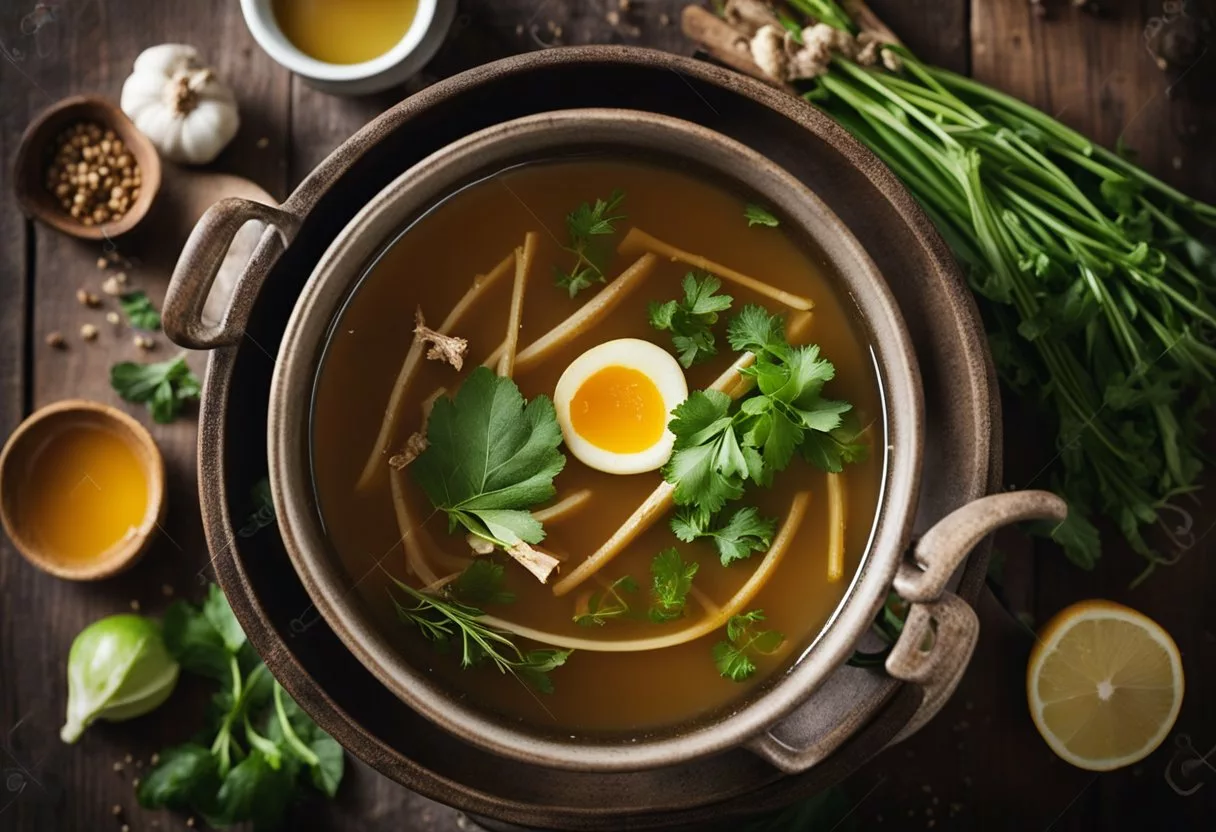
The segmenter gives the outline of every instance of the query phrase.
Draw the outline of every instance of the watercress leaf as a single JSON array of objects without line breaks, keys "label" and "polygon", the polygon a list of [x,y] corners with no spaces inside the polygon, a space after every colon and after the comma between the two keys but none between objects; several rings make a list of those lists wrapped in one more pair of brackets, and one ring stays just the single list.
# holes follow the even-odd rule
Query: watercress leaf
[{"label": "watercress leaf", "polygon": [[230,657],[221,634],[199,609],[184,601],[176,601],[166,610],[162,623],[163,636],[167,649],[177,662],[188,671],[226,682],[231,678]]},{"label": "watercress leaf", "polygon": [[202,614],[220,635],[228,652],[237,653],[246,642],[246,638],[221,589],[214,583],[209,585],[208,594],[202,605]]},{"label": "watercress leaf", "polygon": [[160,315],[144,291],[139,290],[120,295],[119,304],[129,323],[133,328],[151,331],[159,330],[161,323]]},{"label": "watercress leaf", "polygon": [[219,788],[219,778],[215,759],[210,750],[196,743],[189,743],[172,747],[159,752],[157,763],[141,777],[136,793],[139,804],[148,809],[165,808],[187,810],[206,801]]},{"label": "watercress leaf", "polygon": [[255,749],[229,771],[217,793],[214,820],[222,824],[231,824],[252,820],[256,830],[270,830],[279,826],[294,791],[292,772],[285,768],[274,769],[264,754]]},{"label": "watercress leaf", "polygon": [[652,585],[652,605],[650,611],[650,618],[655,621],[666,621],[681,617],[684,613],[686,598],[699,567],[697,562],[685,562],[676,548],[668,548],[657,554],[651,563]]},{"label": "watercress leaf", "polygon": [[331,798],[335,797],[344,774],[344,753],[342,747],[329,735],[318,728],[316,735],[309,740],[309,747],[317,757],[318,764],[310,767],[310,780],[316,789]]},{"label": "watercress leaf", "polygon": [[462,602],[477,605],[493,603],[504,604],[514,602],[516,597],[514,593],[505,590],[505,567],[489,558],[482,557],[474,559],[451,585],[453,594]]},{"label": "watercress leaf", "polygon": [[756,667],[746,654],[729,641],[721,641],[716,643],[712,649],[713,658],[720,675],[733,681],[742,682],[754,675]]},{"label": "watercress leaf", "polygon": [[540,395],[526,405],[513,380],[499,377],[487,368],[479,367],[466,379],[453,399],[440,398],[436,403],[428,425],[429,447],[410,465],[410,471],[435,506],[464,524],[472,513],[484,522],[492,521],[509,528],[518,538],[535,537],[538,528],[519,517],[487,513],[493,510],[521,511],[554,496],[553,478],[565,465],[565,456],[558,449],[562,436],[551,400]]},{"label": "watercress leaf", "polygon": [[744,215],[748,222],[749,227],[758,226],[775,227],[779,226],[779,220],[768,210],[758,205],[752,204],[748,204],[745,208]]}]

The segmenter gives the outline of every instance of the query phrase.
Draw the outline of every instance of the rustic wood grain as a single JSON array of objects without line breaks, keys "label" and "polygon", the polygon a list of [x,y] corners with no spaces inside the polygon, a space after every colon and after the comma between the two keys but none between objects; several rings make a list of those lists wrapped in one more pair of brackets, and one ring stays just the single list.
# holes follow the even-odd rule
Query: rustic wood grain
[{"label": "rustic wood grain", "polygon": [[[54,14],[28,18],[35,4],[0,8],[0,180],[5,200],[0,207],[0,435],[7,435],[26,407],[77,394],[118,404],[107,383],[108,366],[120,357],[139,359],[126,330],[113,333],[101,314],[79,308],[73,294],[83,284],[97,291],[101,276],[94,264],[100,249],[26,226],[8,195],[8,167],[20,130],[34,111],[63,95],[87,90],[115,96],[139,49],[169,40],[194,43],[238,91],[244,126],[212,168],[248,177],[281,198],[336,146],[384,108],[436,79],[517,51],[581,43],[637,44],[691,54],[677,26],[684,0],[633,0],[623,12],[617,0],[462,0],[452,35],[432,64],[412,82],[376,96],[348,100],[316,92],[272,63],[251,41],[234,2],[73,0],[47,4]],[[133,598],[154,615],[166,606],[162,584],[196,597],[207,559],[197,514],[192,413],[177,425],[153,428],[169,463],[171,508],[165,536],[136,571],[97,585],[72,585],[39,574],[0,540],[0,768],[22,791],[0,789],[0,829],[117,829],[110,807],[119,805],[134,829],[185,827],[180,816],[141,812],[130,794],[136,761],[189,732],[190,715],[169,707],[124,726],[97,725],[72,749],[57,738],[66,696],[62,664],[71,640],[84,623],[127,608]],[[1056,761],[1031,729],[1020,684],[1031,637],[989,598],[981,610],[984,630],[975,664],[948,710],[909,743],[886,753],[843,786],[862,828],[1031,829],[1204,828],[1212,800],[1179,798],[1165,787],[1161,772],[1172,751],[1164,749],[1136,769],[1095,778]],[[1106,16],[1097,19],[1056,1],[1051,22],[1037,21],[1025,0],[870,0],[869,6],[921,57],[1018,94],[1109,145],[1122,135],[1148,168],[1198,196],[1216,200],[1211,54],[1187,74],[1162,75],[1144,49],[1141,30],[1162,5],[1154,0],[1105,0]],[[1216,742],[1216,724],[1200,710],[1216,689],[1216,639],[1203,620],[1205,596],[1215,584],[1210,508],[1187,509],[1195,536],[1183,563],[1134,592],[1125,588],[1137,562],[1128,552],[1108,552],[1113,567],[1083,576],[1044,546],[1032,571],[1015,572],[1006,592],[1041,622],[1071,600],[1095,595],[1120,599],[1157,617],[1179,639],[1190,685],[1179,729],[1190,732],[1201,750]],[[445,832],[467,827],[456,813],[402,789],[351,760],[348,779],[335,803],[311,802],[295,815],[300,828],[388,828]],[[151,225],[117,246],[139,262],[127,273],[159,301],[166,281],[164,243]],[[1024,486],[1035,469],[1015,451],[1008,480]],[[70,337],[67,352],[49,351],[41,339],[54,328]],[[103,330],[97,344],[82,344],[75,332],[87,320]],[[190,705],[208,686],[196,685],[173,701]],[[1006,417],[1014,451],[1022,413]],[[155,359],[172,354],[162,337]],[[33,329],[25,332],[27,305]]]}]

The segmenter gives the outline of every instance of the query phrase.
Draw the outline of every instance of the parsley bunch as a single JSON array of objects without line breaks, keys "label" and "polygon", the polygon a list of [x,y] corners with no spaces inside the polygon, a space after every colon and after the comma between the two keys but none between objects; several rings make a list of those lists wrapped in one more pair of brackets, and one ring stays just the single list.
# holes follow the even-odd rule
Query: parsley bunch
[{"label": "parsley bunch", "polygon": [[721,280],[711,275],[688,272],[683,279],[684,300],[671,300],[664,303],[651,302],[648,310],[651,327],[659,331],[670,331],[681,366],[688,368],[717,354],[713,329],[718,319],[718,313],[729,309],[733,302],[732,296],[715,294],[721,286]]},{"label": "parsley bunch", "polygon": [[567,216],[566,223],[570,244],[563,248],[576,257],[574,266],[568,271],[555,266],[555,282],[558,287],[566,288],[571,298],[595,282],[606,283],[605,270],[611,249],[595,238],[615,234],[615,223],[625,219],[625,215],[616,213],[625,197],[624,192],[618,189],[613,191],[607,200],[597,199],[592,203],[583,203]]},{"label": "parsley bunch", "polygon": [[201,389],[200,382],[187,365],[183,355],[166,361],[146,364],[131,362],[121,362],[111,367],[110,378],[112,388],[126,401],[146,404],[155,422],[165,424],[174,420],[187,402],[198,400]]},{"label": "parsley bunch", "polygon": [[690,542],[703,538],[712,539],[723,566],[748,557],[754,552],[768,551],[778,522],[774,519],[761,517],[757,509],[749,506],[737,509],[725,523],[715,523],[714,519],[686,506],[678,511],[671,521],[672,530],[681,541]]},{"label": "parsley bunch", "polygon": [[212,697],[205,730],[193,741],[159,752],[159,761],[140,781],[136,797],[145,808],[170,808],[200,815],[214,828],[252,820],[256,829],[277,828],[289,805],[310,787],[332,799],[344,774],[344,755],[340,746],[302,711],[271,676],[251,648],[220,589],[213,584],[200,608],[179,600],[168,609],[162,625],[166,647],[185,670],[219,681],[221,689]]},{"label": "parsley bunch", "polygon": [[673,497],[677,505],[695,508],[695,529],[705,528],[726,502],[740,498],[747,482],[770,486],[776,473],[786,468],[799,448],[812,463],[825,457],[818,449],[826,443],[839,442],[830,435],[844,426],[842,417],[852,405],[822,397],[823,385],[835,376],[834,365],[821,357],[817,345],[793,347],[785,340],[783,319],[758,306],[746,306],[728,325],[728,340],[735,351],[753,353],[757,360],[742,372],[756,381],[753,393],[736,404],[726,394],[712,390],[696,391],[674,411],[669,427],[676,437],[675,451],[663,470],[664,478],[675,486]]}]

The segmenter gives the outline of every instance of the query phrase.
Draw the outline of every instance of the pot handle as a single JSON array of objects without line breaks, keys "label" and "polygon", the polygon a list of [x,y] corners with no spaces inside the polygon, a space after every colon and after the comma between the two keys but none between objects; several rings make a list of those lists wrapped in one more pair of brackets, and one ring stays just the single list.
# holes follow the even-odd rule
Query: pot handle
[{"label": "pot handle", "polygon": [[[979,620],[973,608],[945,587],[966,556],[989,534],[1005,525],[1030,519],[1065,520],[1068,505],[1059,497],[1046,491],[1019,491],[986,496],[961,507],[936,523],[916,544],[909,561],[900,564],[894,583],[894,591],[911,604],[902,632],[884,664],[889,677],[918,685],[924,693],[919,707],[890,744],[902,741],[916,732],[937,713],[954,692],[968,664],[978,640]],[[788,731],[778,740],[770,729],[748,743],[747,748],[786,773],[799,773],[822,761],[836,746],[826,748],[808,738],[807,746],[800,748],[792,744]]]},{"label": "pot handle", "polygon": [[[301,222],[298,217],[282,209],[240,198],[226,198],[212,205],[203,215],[193,229],[176,264],[163,306],[163,329],[172,342],[187,348],[205,350],[236,344],[242,336],[249,310],[270,270],[297,233]],[[204,321],[202,315],[210,291],[234,237],[245,223],[252,220],[262,221],[267,227],[252,256],[239,277],[219,323],[211,324]]]}]

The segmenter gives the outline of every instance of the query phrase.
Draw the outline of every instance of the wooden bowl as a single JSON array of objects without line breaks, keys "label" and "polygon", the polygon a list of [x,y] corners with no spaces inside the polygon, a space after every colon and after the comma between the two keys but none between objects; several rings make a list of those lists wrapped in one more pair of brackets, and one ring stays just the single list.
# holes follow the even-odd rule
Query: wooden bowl
[{"label": "wooden bowl", "polygon": [[[18,426],[0,452],[0,521],[14,545],[28,561],[43,571],[68,580],[90,581],[109,577],[130,567],[143,555],[166,512],[164,460],[151,435],[139,422],[124,412],[100,403],[73,399],[54,403],[38,410]],[[115,433],[127,442],[136,455],[148,485],[147,504],[139,525],[97,557],[86,560],[69,560],[47,550],[22,526],[18,503],[32,467],[48,440],[60,431],[82,423]]]},{"label": "wooden bowl", "polygon": [[[151,141],[138,130],[117,105],[99,96],[73,96],[61,100],[37,116],[24,131],[17,153],[13,174],[15,194],[23,210],[29,215],[64,233],[83,239],[97,240],[119,236],[133,229],[147,213],[160,187],[161,167],[159,155]],[[141,178],[140,194],[121,219],[99,225],[86,226],[63,209],[58,200],[45,186],[45,174],[54,154],[54,144],[60,132],[78,122],[90,122],[111,130],[120,138],[139,166]]]}]

